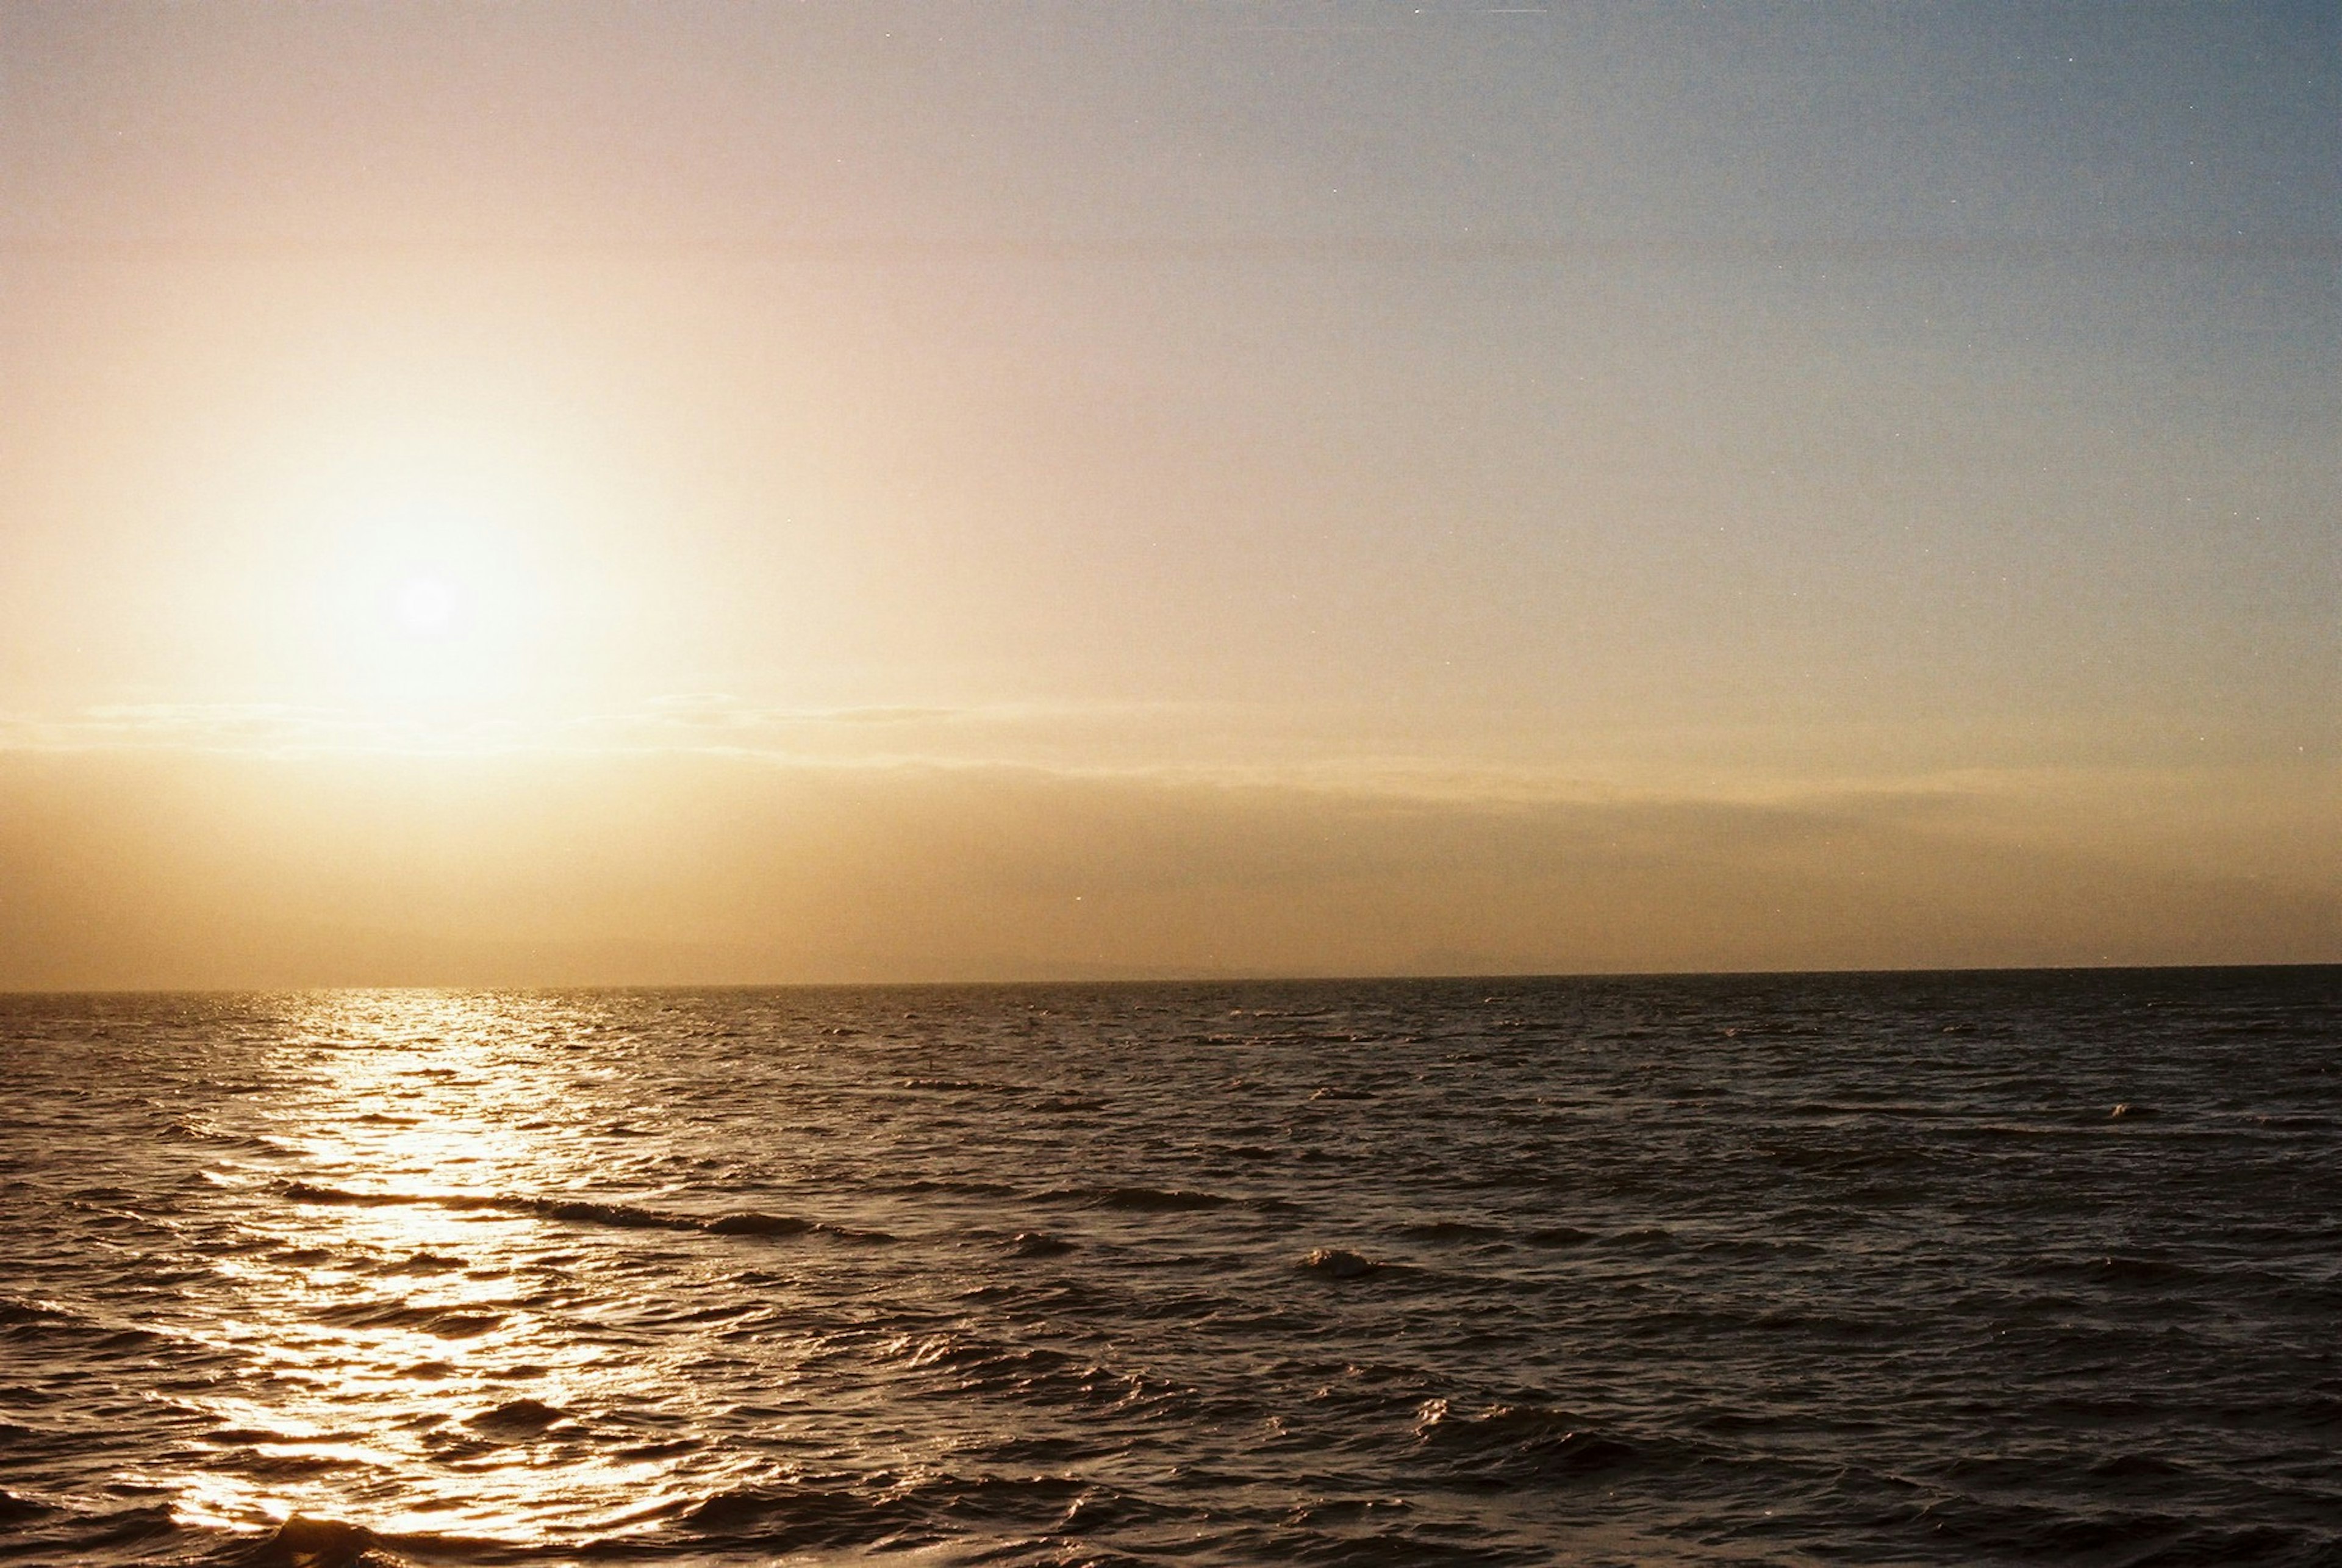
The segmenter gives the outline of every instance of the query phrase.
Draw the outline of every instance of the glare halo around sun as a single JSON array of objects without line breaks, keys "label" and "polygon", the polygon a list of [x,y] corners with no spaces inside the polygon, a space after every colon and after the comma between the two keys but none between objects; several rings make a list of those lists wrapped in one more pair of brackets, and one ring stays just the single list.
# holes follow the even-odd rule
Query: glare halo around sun
[{"label": "glare halo around sun", "polygon": [[288,450],[255,503],[243,586],[256,596],[246,614],[260,657],[249,686],[313,714],[335,735],[438,748],[525,744],[630,698],[660,644],[646,642],[646,608],[667,578],[663,559],[646,552],[638,516],[661,509],[665,498],[625,463],[626,443],[605,430],[572,430],[518,394],[470,407],[450,387],[465,378],[448,373],[400,383],[396,400],[371,382],[326,399],[307,424],[281,438]]}]

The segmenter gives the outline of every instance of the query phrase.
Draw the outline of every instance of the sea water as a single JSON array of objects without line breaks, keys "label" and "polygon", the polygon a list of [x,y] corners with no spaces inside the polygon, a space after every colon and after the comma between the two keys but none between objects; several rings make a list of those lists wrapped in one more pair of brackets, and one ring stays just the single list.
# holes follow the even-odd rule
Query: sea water
[{"label": "sea water", "polygon": [[736,1563],[787,1559],[1017,1563],[2144,1563],[2342,1562],[2342,970],[2286,970],[589,993],[405,992],[0,998],[0,1556],[36,1562]]}]

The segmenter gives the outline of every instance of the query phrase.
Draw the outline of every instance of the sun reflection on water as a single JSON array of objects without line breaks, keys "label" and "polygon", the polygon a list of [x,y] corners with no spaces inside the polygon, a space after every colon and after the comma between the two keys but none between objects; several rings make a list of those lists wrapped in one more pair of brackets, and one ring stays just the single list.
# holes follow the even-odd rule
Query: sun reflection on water
[{"label": "sun reflection on water", "polygon": [[[595,1329],[572,1274],[586,1260],[572,1232],[530,1206],[586,1190],[603,1172],[581,1108],[593,1103],[591,1078],[566,1059],[559,1000],[505,994],[392,992],[315,996],[277,1054],[275,1093],[245,1096],[247,1130],[291,1156],[214,1174],[216,1180],[254,1189],[237,1221],[244,1233],[214,1263],[235,1306],[190,1332],[242,1370],[225,1385],[187,1392],[178,1403],[205,1423],[206,1445],[134,1478],[165,1489],[186,1523],[252,1530],[295,1514],[357,1521],[385,1536],[425,1533],[526,1542],[575,1533],[603,1536],[659,1514],[678,1497],[675,1444],[612,1444],[596,1427],[613,1413],[658,1406],[673,1373]],[[607,1268],[612,1243],[659,1244],[623,1234],[595,1243]]]}]

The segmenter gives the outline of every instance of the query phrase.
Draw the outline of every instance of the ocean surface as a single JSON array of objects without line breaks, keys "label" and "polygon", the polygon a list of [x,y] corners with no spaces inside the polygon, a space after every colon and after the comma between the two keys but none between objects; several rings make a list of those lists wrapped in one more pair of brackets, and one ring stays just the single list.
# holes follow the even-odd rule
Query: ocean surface
[{"label": "ocean surface", "polygon": [[415,992],[0,997],[0,1559],[47,1563],[2342,1563],[2342,969],[602,993]]}]

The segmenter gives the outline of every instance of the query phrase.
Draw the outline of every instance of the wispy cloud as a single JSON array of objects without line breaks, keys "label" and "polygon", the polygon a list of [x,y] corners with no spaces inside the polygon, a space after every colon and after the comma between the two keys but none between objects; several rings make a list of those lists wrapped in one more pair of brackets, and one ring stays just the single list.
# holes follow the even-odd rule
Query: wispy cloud
[{"label": "wispy cloud", "polygon": [[553,753],[654,749],[736,751],[766,741],[785,748],[791,736],[828,729],[865,730],[985,720],[984,710],[906,704],[795,708],[745,701],[718,694],[686,694],[655,698],[635,708],[543,716],[418,714],[268,703],[114,703],[58,713],[0,714],[0,750],[183,749],[273,755],[345,752],[448,754],[536,750]]},{"label": "wispy cloud", "polygon": [[824,707],[794,707],[755,703],[720,693],[686,693],[653,697],[641,714],[612,715],[609,721],[621,724],[644,722],[665,723],[688,728],[757,729],[829,724],[866,725],[940,723],[977,714],[979,710],[958,707],[899,704]]},{"label": "wispy cloud", "polygon": [[1763,800],[1605,791],[1476,798],[1391,789],[1001,764],[796,761],[681,751],[414,757],[393,768],[374,754],[85,749],[0,757],[0,985],[513,983],[1000,978],[1102,974],[1551,971],[2333,960],[2342,957],[2342,874],[2329,843],[2332,801],[2315,781],[2038,775],[1841,785]]}]

